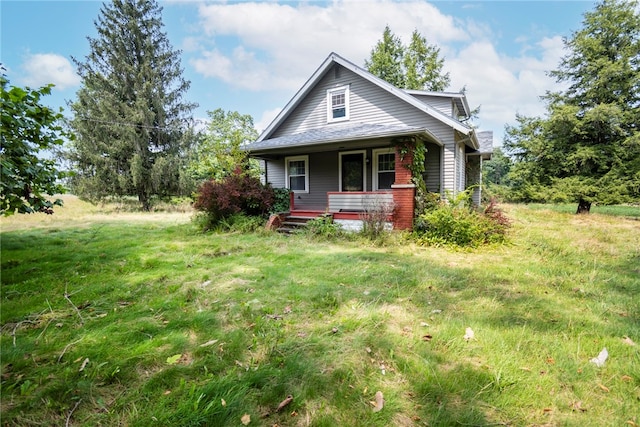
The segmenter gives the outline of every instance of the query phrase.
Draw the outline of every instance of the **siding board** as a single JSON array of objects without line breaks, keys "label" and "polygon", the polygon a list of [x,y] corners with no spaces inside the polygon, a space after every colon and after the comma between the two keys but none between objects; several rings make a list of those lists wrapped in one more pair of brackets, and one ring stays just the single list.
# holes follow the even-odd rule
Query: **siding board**
[{"label": "siding board", "polygon": [[[295,134],[332,124],[327,122],[327,90],[342,86],[349,85],[350,91],[350,121],[397,125],[419,126],[426,127],[438,138],[452,133],[452,129],[448,126],[424,112],[397,98],[389,95],[387,91],[359,76],[353,72],[336,64],[341,69],[339,73],[328,71],[271,136],[273,138],[291,134]],[[451,101],[449,101],[449,114],[451,110]]]}]

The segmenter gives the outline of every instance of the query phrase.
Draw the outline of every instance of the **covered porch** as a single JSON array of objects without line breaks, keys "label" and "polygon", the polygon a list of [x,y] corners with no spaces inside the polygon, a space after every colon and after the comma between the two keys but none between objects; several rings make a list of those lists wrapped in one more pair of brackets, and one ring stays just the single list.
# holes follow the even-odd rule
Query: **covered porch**
[{"label": "covered porch", "polygon": [[[412,160],[412,153],[400,154],[395,147],[380,148],[345,152],[349,157],[349,163],[344,159],[343,152],[309,153],[303,160],[299,160],[300,156],[286,157],[284,161],[284,177],[286,181],[282,187],[290,189],[289,211],[285,215],[299,219],[312,218],[328,215],[348,229],[358,229],[364,217],[373,214],[377,215],[384,214],[391,229],[412,229],[415,200],[415,186],[411,180],[411,171],[406,167]],[[379,165],[384,158],[392,160],[393,164],[384,166]],[[338,162],[326,158],[337,158]],[[270,171],[274,170],[273,160]],[[291,172],[293,168],[300,169]],[[303,164],[294,165],[299,162]]]},{"label": "covered porch", "polygon": [[429,145],[426,163],[427,188],[432,191],[440,191],[442,182],[442,146],[426,129],[403,126],[357,124],[333,125],[325,129],[284,136],[254,143],[246,147],[253,157],[263,161],[264,169],[263,180],[277,188],[291,189],[290,215],[301,217],[315,217],[327,214],[340,221],[361,221],[366,212],[384,207],[389,210],[388,218],[394,229],[412,229],[415,201],[415,186],[412,182],[411,167],[413,160],[413,148],[418,141]]}]

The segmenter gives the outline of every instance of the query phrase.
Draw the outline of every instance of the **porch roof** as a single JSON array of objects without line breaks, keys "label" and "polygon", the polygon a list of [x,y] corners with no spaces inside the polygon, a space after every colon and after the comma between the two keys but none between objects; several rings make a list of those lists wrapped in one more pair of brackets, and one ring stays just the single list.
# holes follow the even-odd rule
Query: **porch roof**
[{"label": "porch roof", "polygon": [[256,155],[276,151],[282,151],[288,148],[296,148],[369,139],[391,138],[401,136],[418,135],[426,138],[434,142],[438,142],[437,138],[425,128],[412,126],[363,123],[348,123],[329,125],[299,133],[259,141],[244,145],[242,149]]}]

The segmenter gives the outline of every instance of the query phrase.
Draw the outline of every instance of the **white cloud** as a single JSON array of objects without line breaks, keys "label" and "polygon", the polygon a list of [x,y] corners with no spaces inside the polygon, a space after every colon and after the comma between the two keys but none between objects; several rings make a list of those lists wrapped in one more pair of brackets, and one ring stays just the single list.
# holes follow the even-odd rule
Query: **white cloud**
[{"label": "white cloud", "polygon": [[74,68],[68,59],[60,55],[51,53],[29,54],[22,65],[25,74],[20,80],[26,85],[35,87],[52,83],[56,85],[54,89],[60,90],[64,90],[80,84],[80,78],[76,73]]},{"label": "white cloud", "polygon": [[206,76],[217,77],[229,84],[244,88],[259,89],[283,89],[294,91],[301,86],[328,54],[334,51],[356,63],[362,64],[372,48],[380,38],[385,25],[389,25],[394,33],[407,40],[416,27],[432,43],[438,44],[469,39],[468,33],[456,25],[454,18],[442,14],[432,5],[423,1],[397,2],[383,0],[372,2],[334,2],[324,6],[313,3],[292,4],[264,3],[208,4],[200,6],[199,11],[203,32],[209,37],[236,37],[243,50],[223,51],[219,46],[202,52],[200,57],[192,61],[197,71]]},{"label": "white cloud", "polygon": [[506,123],[514,123],[516,113],[531,116],[542,115],[545,111],[545,105],[540,99],[547,91],[561,89],[554,79],[546,75],[548,71],[556,68],[563,53],[561,37],[543,39],[537,43],[528,56],[511,57],[498,52],[493,44],[487,41],[474,42],[461,49],[457,56],[446,61],[446,66],[450,70],[453,88],[457,90],[464,86],[468,89],[469,102],[472,108],[481,103],[480,120],[480,128],[493,129],[499,140]]},{"label": "white cloud", "polygon": [[[387,25],[406,43],[415,28],[430,42],[439,47],[451,77],[451,90],[467,89],[471,107],[482,105],[479,124],[482,129],[492,129],[496,135],[495,143],[499,143],[505,123],[514,123],[516,112],[527,115],[541,115],[545,105],[538,99],[548,90],[558,90],[558,85],[545,73],[556,68],[563,53],[561,37],[515,40],[522,48],[520,52],[509,54],[498,51],[495,40],[500,29],[490,27],[487,23],[470,19],[462,20],[444,14],[433,4],[418,0],[410,1],[368,0],[364,1],[336,1],[326,4],[310,2],[293,3],[251,2],[202,4],[199,8],[201,31],[207,37],[189,41],[189,46],[200,46],[200,52],[190,60],[196,71],[204,76],[219,79],[228,85],[255,91],[284,91],[292,96],[304,83],[330,52],[334,51],[361,66]],[[256,126],[264,130],[280,108],[264,111]]]},{"label": "white cloud", "polygon": [[259,133],[262,133],[271,123],[280,112],[283,108],[275,108],[273,109],[267,110],[263,112],[259,120],[255,123],[255,127]]}]

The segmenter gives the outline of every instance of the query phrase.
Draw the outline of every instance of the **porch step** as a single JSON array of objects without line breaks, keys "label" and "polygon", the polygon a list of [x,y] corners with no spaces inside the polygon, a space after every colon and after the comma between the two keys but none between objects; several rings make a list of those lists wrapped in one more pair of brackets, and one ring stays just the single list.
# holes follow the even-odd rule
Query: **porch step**
[{"label": "porch step", "polygon": [[283,220],[280,227],[276,230],[281,233],[289,234],[302,231],[307,225],[307,221],[318,218],[318,216],[289,215],[287,215]]},{"label": "porch step", "polygon": [[297,232],[303,230],[309,220],[314,219],[314,217],[287,215],[281,225],[277,230],[279,233],[289,234]]}]

